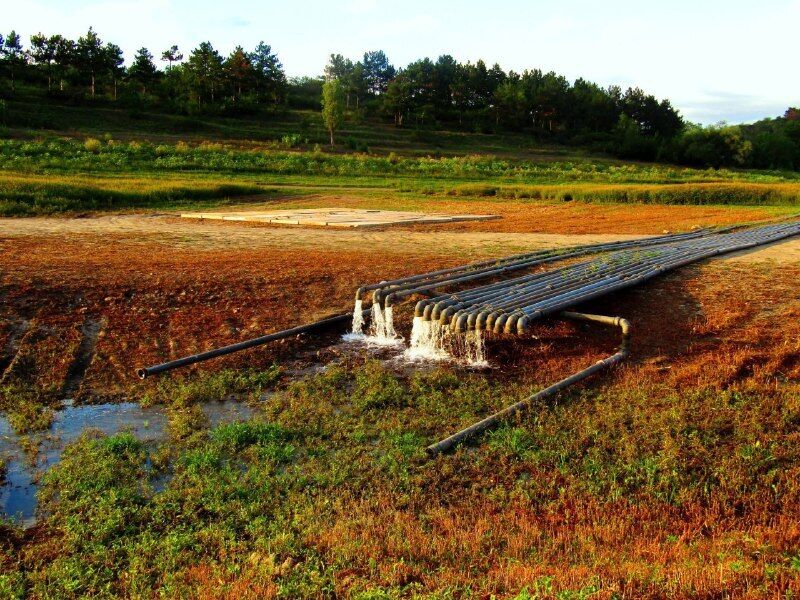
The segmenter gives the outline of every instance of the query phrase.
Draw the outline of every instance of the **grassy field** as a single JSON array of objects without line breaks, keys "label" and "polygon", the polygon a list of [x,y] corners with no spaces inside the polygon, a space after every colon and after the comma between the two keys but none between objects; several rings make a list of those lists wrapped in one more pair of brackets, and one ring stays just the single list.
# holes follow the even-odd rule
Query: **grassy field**
[{"label": "grassy field", "polygon": [[396,155],[338,154],[283,150],[273,147],[240,148],[216,142],[164,144],[90,139],[83,141],[53,137],[45,139],[0,141],[0,215],[11,216],[77,211],[137,208],[183,208],[198,200],[203,207],[235,197],[275,194],[275,185],[299,192],[335,191],[342,188],[373,189],[417,195],[555,201],[711,205],[793,206],[800,204],[800,178],[799,174],[697,170],[657,165],[623,164],[599,160],[539,161],[500,158],[484,154],[437,158]]}]

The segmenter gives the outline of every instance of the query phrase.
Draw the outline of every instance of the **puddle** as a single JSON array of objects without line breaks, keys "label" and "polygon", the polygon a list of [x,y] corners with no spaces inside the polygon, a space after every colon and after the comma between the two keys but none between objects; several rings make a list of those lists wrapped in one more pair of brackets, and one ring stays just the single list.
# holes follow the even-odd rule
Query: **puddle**
[{"label": "puddle", "polygon": [[[167,439],[167,416],[165,407],[159,406],[144,408],[136,403],[105,404],[73,406],[68,402],[63,409],[56,412],[53,424],[50,430],[29,435],[31,439],[40,442],[36,464],[32,465],[26,456],[17,436],[4,416],[0,416],[0,455],[5,460],[7,469],[5,483],[0,488],[0,508],[4,514],[25,526],[35,523],[37,480],[45,471],[58,462],[65,446],[76,439],[87,429],[99,430],[108,435],[128,431],[146,444],[156,444]],[[221,424],[250,418],[254,410],[243,402],[225,401],[208,403],[201,405],[212,427]]]}]

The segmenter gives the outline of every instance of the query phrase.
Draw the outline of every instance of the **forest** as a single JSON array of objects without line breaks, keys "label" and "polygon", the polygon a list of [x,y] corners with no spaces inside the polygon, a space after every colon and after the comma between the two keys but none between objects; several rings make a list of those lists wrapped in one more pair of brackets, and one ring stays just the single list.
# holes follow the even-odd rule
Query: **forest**
[{"label": "forest", "polygon": [[744,125],[719,124],[703,126],[686,121],[668,99],[659,99],[638,88],[604,87],[581,78],[572,82],[558,73],[532,69],[517,73],[482,61],[461,63],[449,55],[419,59],[403,67],[395,67],[382,50],[366,52],[359,61],[332,53],[322,76],[288,78],[273,47],[261,41],[252,51],[238,46],[226,57],[207,41],[184,53],[176,44],[155,54],[142,46],[127,65],[122,49],[91,29],[74,41],[62,35],[33,34],[26,45],[16,31],[0,36],[0,126],[15,127],[5,103],[14,99],[20,86],[28,86],[60,102],[101,107],[110,104],[126,108],[133,114],[151,110],[186,115],[263,115],[266,120],[287,109],[319,110],[325,82],[336,81],[340,113],[347,119],[361,123],[377,120],[416,130],[492,133],[510,131],[531,135],[532,140],[580,146],[622,158],[715,168],[728,167],[800,170],[800,108],[788,108],[783,115]]}]

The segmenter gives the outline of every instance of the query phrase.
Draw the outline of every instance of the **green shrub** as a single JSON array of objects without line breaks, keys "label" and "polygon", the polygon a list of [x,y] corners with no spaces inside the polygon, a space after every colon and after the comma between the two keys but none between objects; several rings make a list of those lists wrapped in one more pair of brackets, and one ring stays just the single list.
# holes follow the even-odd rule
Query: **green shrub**
[{"label": "green shrub", "polygon": [[95,138],[88,138],[84,143],[84,148],[89,152],[95,154],[99,153],[102,148],[102,142]]}]

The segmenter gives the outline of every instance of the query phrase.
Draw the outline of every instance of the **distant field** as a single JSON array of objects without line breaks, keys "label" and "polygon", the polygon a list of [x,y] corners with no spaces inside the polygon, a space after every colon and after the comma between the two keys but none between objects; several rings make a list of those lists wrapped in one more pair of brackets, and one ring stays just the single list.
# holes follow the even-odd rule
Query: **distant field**
[{"label": "distant field", "polygon": [[370,189],[385,196],[410,195],[555,201],[790,207],[800,205],[800,177],[797,173],[686,169],[662,165],[626,164],[601,159],[543,160],[501,158],[491,155],[474,154],[451,157],[426,157],[397,155],[339,154],[281,148],[279,143],[240,145],[208,141],[190,144],[182,141],[174,144],[90,138],[83,140],[49,136],[30,140],[7,139],[0,142],[0,215],[18,216],[78,211],[200,207],[223,205],[233,197],[275,195],[279,187],[283,194],[303,194],[353,188],[363,193]]}]

